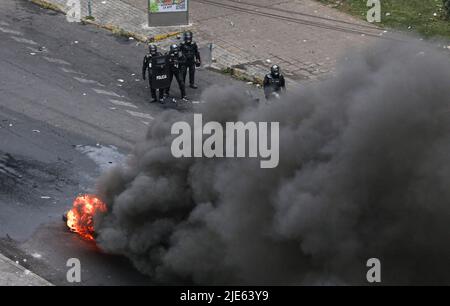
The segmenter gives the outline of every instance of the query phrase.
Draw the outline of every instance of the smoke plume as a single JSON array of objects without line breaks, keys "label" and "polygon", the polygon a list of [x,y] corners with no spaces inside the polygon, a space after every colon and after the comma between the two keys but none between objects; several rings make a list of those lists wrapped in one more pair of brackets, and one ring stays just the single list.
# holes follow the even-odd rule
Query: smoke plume
[{"label": "smoke plume", "polygon": [[234,159],[174,158],[171,153],[171,124],[177,121],[193,122],[193,114],[166,111],[153,122],[144,141],[137,145],[126,166],[105,174],[98,182],[98,193],[107,202],[109,213],[97,222],[98,245],[107,252],[127,256],[139,270],[161,283],[278,285],[323,284],[365,284],[368,258],[379,258],[382,265],[382,280],[384,284],[417,284],[450,283],[450,90],[450,61],[447,54],[423,43],[395,43],[389,42],[350,54],[338,66],[337,75],[327,80],[308,85],[292,93],[279,102],[257,104],[240,89],[215,87],[205,90],[203,98],[207,103],[200,105],[195,113],[203,113],[203,121],[257,121],[280,122],[280,163],[276,169],[260,169],[258,160],[245,158]]}]

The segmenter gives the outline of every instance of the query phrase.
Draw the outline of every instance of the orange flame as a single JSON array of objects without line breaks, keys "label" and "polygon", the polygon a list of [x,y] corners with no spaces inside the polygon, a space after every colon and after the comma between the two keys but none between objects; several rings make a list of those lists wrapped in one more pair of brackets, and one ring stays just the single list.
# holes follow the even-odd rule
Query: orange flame
[{"label": "orange flame", "polygon": [[94,195],[84,195],[78,196],[75,200],[73,204],[73,208],[67,212],[67,221],[66,223],[70,230],[77,233],[84,238],[88,240],[94,240],[94,225],[93,218],[95,214],[99,213],[103,213],[107,211],[107,207],[99,198]]}]

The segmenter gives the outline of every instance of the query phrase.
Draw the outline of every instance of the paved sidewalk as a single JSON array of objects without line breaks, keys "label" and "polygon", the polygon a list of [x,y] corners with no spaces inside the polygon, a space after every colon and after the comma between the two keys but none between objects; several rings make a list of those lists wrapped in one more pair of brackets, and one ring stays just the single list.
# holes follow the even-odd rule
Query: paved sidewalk
[{"label": "paved sidewalk", "polygon": [[[336,59],[350,47],[361,46],[378,38],[383,31],[369,24],[312,0],[191,0],[191,20],[194,29],[201,41],[213,42],[218,46],[213,55],[218,61],[229,67],[237,67],[258,74],[262,69],[265,73],[273,63],[279,64],[286,75],[293,80],[315,79],[333,70]],[[145,0],[122,0],[131,3],[140,4],[143,9]]]},{"label": "paved sidewalk", "polygon": [[[115,26],[129,32],[137,33],[145,37],[157,37],[168,32],[184,31],[188,28],[194,31],[195,39],[204,50],[212,43],[213,49],[211,57],[215,60],[212,67],[221,70],[233,70],[236,74],[260,81],[271,65],[275,63],[279,64],[289,80],[296,81],[317,79],[333,71],[337,59],[349,49],[362,46],[383,37],[384,32],[373,25],[323,5],[313,0],[190,0],[191,19],[191,27],[169,27],[151,28],[147,27],[147,0],[92,0],[92,11],[96,23],[109,26]],[[63,11],[67,11],[66,0],[44,0],[59,5]],[[158,42],[163,48],[177,40],[170,38]],[[87,16],[87,1],[82,1],[82,15]]]},{"label": "paved sidewalk", "polygon": [[0,254],[0,286],[51,286],[52,284],[21,266],[19,264]]}]

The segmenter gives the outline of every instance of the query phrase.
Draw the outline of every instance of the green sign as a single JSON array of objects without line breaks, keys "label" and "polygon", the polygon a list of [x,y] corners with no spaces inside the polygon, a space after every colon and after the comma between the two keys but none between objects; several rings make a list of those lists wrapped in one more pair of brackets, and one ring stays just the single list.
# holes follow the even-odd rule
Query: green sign
[{"label": "green sign", "polygon": [[186,12],[187,10],[187,1],[189,0],[149,0],[150,2],[150,12],[153,13],[178,12]]}]

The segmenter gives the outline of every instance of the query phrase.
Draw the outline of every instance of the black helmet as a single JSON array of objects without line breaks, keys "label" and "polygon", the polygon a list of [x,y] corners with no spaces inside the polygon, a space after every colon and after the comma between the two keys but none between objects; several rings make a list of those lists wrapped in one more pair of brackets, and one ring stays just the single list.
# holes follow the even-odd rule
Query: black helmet
[{"label": "black helmet", "polygon": [[271,74],[276,77],[278,77],[280,74],[280,67],[277,65],[273,65],[271,68]]},{"label": "black helmet", "polygon": [[150,44],[149,47],[149,53],[153,55],[157,53],[157,46],[153,44]]},{"label": "black helmet", "polygon": [[188,31],[184,33],[184,41],[188,43],[191,43],[193,38],[193,33],[190,31]]},{"label": "black helmet", "polygon": [[175,54],[179,52],[179,48],[177,44],[172,44],[170,47],[170,53],[175,53]]}]

